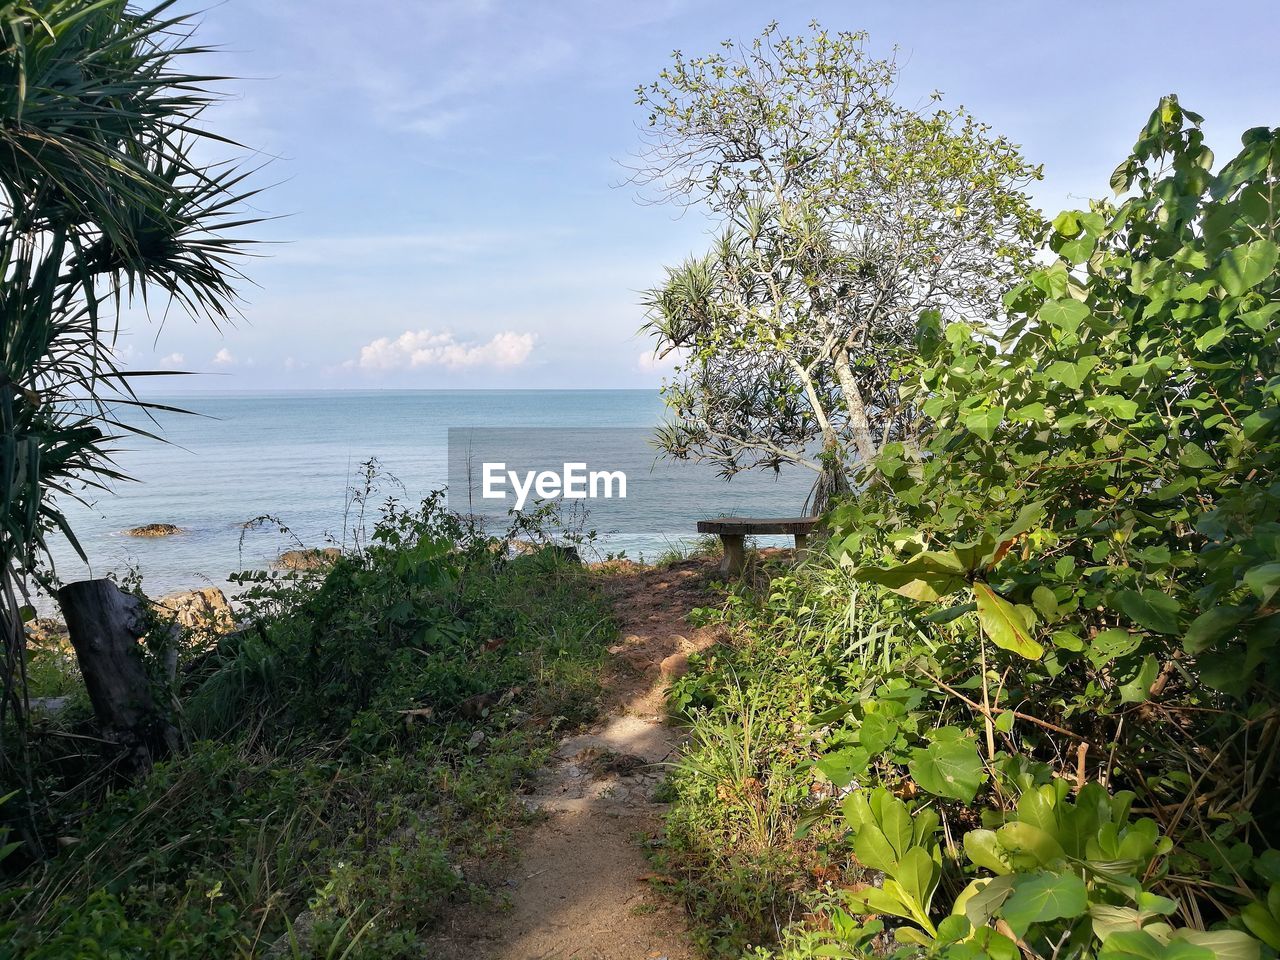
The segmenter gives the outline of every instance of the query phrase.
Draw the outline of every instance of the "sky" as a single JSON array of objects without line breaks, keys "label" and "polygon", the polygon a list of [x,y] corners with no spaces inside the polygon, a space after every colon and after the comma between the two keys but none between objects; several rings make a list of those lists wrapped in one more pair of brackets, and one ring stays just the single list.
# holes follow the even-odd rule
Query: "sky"
[{"label": "sky", "polygon": [[642,334],[641,291],[661,280],[663,268],[705,248],[714,225],[703,212],[643,203],[625,167],[641,147],[646,114],[635,103],[636,84],[653,80],[677,48],[690,55],[713,52],[723,39],[750,40],[773,18],[794,34],[816,19],[829,29],[869,30],[871,51],[886,55],[898,47],[903,102],[920,105],[936,89],[1014,141],[1045,176],[1030,192],[1049,214],[1108,193],[1107,180],[1161,95],[1176,91],[1185,106],[1204,115],[1209,144],[1225,160],[1247,127],[1280,124],[1280,13],[1268,2],[1013,2],[670,0],[618,3],[581,0],[228,0],[183,2],[179,9],[196,13],[196,39],[217,48],[203,67],[234,78],[219,85],[226,99],[207,113],[207,126],[256,150],[257,213],[274,219],[250,229],[260,255],[246,264],[239,319],[218,329],[157,307],[126,314],[119,351],[129,367],[194,371],[201,375],[165,379],[165,391],[414,388],[649,388],[665,374]]}]

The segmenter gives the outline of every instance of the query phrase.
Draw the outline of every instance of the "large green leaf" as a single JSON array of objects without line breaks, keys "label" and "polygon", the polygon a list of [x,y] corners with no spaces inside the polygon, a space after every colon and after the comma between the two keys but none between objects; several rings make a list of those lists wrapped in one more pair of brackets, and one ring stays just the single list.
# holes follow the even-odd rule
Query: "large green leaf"
[{"label": "large green leaf", "polygon": [[1280,588],[1280,562],[1270,562],[1254,567],[1245,573],[1244,582],[1260,599],[1264,603],[1270,600]]},{"label": "large green leaf", "polygon": [[[1179,929],[1174,932],[1169,943],[1170,947],[1185,945],[1191,946],[1198,951],[1206,951],[1217,960],[1259,960],[1261,952],[1258,942],[1248,935],[1241,931],[1227,929],[1207,931],[1188,929]],[[1192,953],[1178,955],[1190,958]],[[1198,958],[1204,954],[1197,952],[1194,956]]]},{"label": "large green leaf", "polygon": [[976,582],[972,586],[981,625],[985,633],[997,646],[1031,660],[1040,660],[1044,653],[1043,647],[1031,637],[1022,615],[1014,605],[998,595],[986,583]]},{"label": "large green leaf", "polygon": [[1260,239],[1227,250],[1217,267],[1217,275],[1224,288],[1233,296],[1239,296],[1256,286],[1274,271],[1280,256],[1280,249],[1270,240]]},{"label": "large green leaf", "polygon": [[864,718],[858,729],[858,741],[871,754],[879,754],[894,741],[898,734],[899,726],[895,720],[882,714],[876,713],[871,713]]},{"label": "large green leaf", "polygon": [[1116,592],[1115,601],[1116,607],[1137,624],[1149,630],[1164,634],[1173,634],[1179,632],[1179,616],[1182,606],[1173,598],[1157,590],[1145,589],[1140,592],[1127,589]]},{"label": "large green leaf", "polygon": [[1144,930],[1121,930],[1112,933],[1106,938],[1097,960],[1214,960],[1215,954],[1212,950],[1180,941],[1163,943]]},{"label": "large green leaf", "polygon": [[1015,869],[1026,869],[1048,867],[1056,864],[1066,856],[1062,846],[1049,830],[1030,822],[1016,820],[1002,826],[994,835],[1004,855]]},{"label": "large green leaf", "polygon": [[1062,329],[1069,333],[1075,333],[1081,324],[1089,315],[1089,310],[1086,305],[1078,301],[1070,299],[1049,300],[1040,308],[1039,315],[1042,320]]},{"label": "large green leaf", "polygon": [[921,788],[935,795],[972,803],[979,788],[986,778],[986,773],[974,742],[966,738],[932,743],[926,747],[913,750],[909,768],[912,777]]},{"label": "large green leaf", "polygon": [[860,746],[853,746],[830,752],[814,764],[835,786],[842,788],[867,772],[870,757],[867,748]]},{"label": "large green leaf", "polygon": [[1100,668],[1113,660],[1133,652],[1141,643],[1141,637],[1121,628],[1113,628],[1101,632],[1090,640],[1087,655],[1094,665]]},{"label": "large green leaf", "polygon": [[893,878],[902,890],[920,909],[920,913],[927,916],[931,900],[941,875],[941,867],[922,846],[912,846],[902,857]]},{"label": "large green leaf", "polygon": [[968,414],[962,420],[964,426],[973,433],[982,439],[988,441],[992,440],[997,430],[1004,419],[1005,411],[1003,407],[993,407]]},{"label": "large green leaf", "polygon": [[965,567],[951,551],[925,551],[898,565],[886,567],[868,565],[855,568],[853,575],[860,580],[877,583],[913,599],[932,602],[963,588]]},{"label": "large green leaf", "polygon": [[1154,656],[1148,655],[1143,660],[1135,673],[1118,687],[1121,697],[1121,703],[1137,703],[1144,702],[1148,699],[1150,689],[1158,674],[1158,664]]},{"label": "large green leaf", "polygon": [[1086,912],[1088,905],[1087,889],[1082,878],[1075,873],[1039,871],[1014,877],[1012,893],[1001,908],[1001,914],[1012,930],[1020,936],[1025,935],[1032,924],[1079,916]]},{"label": "large green leaf", "polygon": [[1012,865],[1008,853],[1000,844],[994,831],[986,829],[977,829],[966,832],[963,841],[965,852],[972,863],[999,875],[1009,874],[1012,870]]}]

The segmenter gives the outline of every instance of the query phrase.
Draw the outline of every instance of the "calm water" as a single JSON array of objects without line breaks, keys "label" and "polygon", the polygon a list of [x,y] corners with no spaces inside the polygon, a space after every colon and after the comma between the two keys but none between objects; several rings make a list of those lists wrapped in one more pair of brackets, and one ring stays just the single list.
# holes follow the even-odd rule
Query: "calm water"
[{"label": "calm water", "polygon": [[[654,391],[380,391],[189,395],[154,399],[190,410],[200,416],[160,415],[160,427],[169,444],[132,437],[116,459],[124,473],[141,481],[118,485],[112,495],[98,495],[92,510],[69,504],[68,513],[91,561],[88,567],[65,545],[55,546],[59,574],[65,581],[138,569],[150,595],[212,583],[224,587],[228,573],[266,567],[280,551],[297,545],[274,528],[245,532],[244,521],[265,514],[277,516],[308,546],[323,545],[329,536],[341,541],[348,488],[358,482],[361,462],[373,457],[405,486],[403,493],[388,484],[383,491],[412,502],[447,483],[447,430],[451,427],[649,427],[663,419],[663,404]],[[670,546],[690,539],[696,519],[731,513],[766,516],[798,513],[811,481],[808,475],[740,478],[726,484],[703,472],[697,494],[659,512],[643,533],[604,534],[599,548],[652,559]],[[182,535],[152,540],[122,536],[123,529],[154,522],[174,523],[185,531]]]}]

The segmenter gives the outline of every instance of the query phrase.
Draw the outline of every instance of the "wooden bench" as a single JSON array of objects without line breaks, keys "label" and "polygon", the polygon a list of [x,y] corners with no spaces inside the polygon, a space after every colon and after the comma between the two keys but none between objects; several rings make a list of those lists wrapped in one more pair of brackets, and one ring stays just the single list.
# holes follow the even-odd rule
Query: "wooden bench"
[{"label": "wooden bench", "polygon": [[816,517],[769,518],[726,517],[697,522],[698,533],[716,534],[720,536],[724,549],[724,558],[720,566],[721,573],[736,575],[741,573],[745,567],[744,538],[749,535],[794,535],[796,558],[802,557],[807,547],[807,537],[818,521]]}]

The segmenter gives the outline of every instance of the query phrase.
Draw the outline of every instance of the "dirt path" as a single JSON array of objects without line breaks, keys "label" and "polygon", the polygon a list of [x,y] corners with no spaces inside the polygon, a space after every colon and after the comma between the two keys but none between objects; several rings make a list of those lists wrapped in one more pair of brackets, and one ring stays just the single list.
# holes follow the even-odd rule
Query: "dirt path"
[{"label": "dirt path", "polygon": [[682,671],[687,653],[706,648],[717,639],[712,629],[691,629],[683,619],[690,609],[707,601],[703,585],[710,568],[701,561],[687,561],[661,570],[632,566],[607,576],[606,584],[621,630],[619,643],[611,649],[600,722],[593,729],[560,742],[554,761],[541,774],[527,803],[547,815],[526,840],[519,863],[508,880],[510,910],[470,908],[451,917],[435,944],[439,960],[692,960],[681,910],[657,897],[643,879],[650,869],[639,841],[655,832],[662,809],[653,796],[678,745],[678,733],[664,723],[664,690],[669,676]]}]

